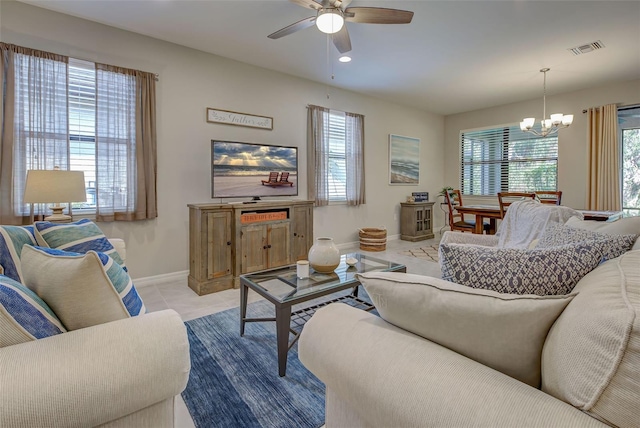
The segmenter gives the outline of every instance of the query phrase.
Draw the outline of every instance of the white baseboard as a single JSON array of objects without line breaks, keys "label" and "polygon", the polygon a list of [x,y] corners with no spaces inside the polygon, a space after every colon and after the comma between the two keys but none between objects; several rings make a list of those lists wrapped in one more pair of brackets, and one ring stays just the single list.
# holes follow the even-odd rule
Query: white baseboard
[{"label": "white baseboard", "polygon": [[188,269],[183,271],[181,271],[140,278],[134,279],[132,280],[135,286],[138,288],[156,284],[160,282],[178,282],[178,281],[186,283],[186,279],[189,273]]},{"label": "white baseboard", "polygon": [[[138,278],[132,280],[136,287],[139,288],[150,285],[154,285],[160,282],[171,282],[184,281],[186,284],[186,279],[189,273],[190,272],[187,270],[146,277]],[[349,242],[335,245],[341,250],[359,246],[359,240],[354,242]],[[398,240],[401,235],[392,235],[387,237],[387,241]]]}]

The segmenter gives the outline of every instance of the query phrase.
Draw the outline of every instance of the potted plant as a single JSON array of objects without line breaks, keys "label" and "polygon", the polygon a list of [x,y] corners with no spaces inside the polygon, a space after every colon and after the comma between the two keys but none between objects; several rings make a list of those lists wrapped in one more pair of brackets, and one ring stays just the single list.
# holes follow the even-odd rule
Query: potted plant
[{"label": "potted plant", "polygon": [[453,188],[449,186],[444,186],[439,193],[439,196],[442,196],[444,200],[444,198],[446,193],[450,193],[448,194],[451,195],[451,193],[454,189]]}]

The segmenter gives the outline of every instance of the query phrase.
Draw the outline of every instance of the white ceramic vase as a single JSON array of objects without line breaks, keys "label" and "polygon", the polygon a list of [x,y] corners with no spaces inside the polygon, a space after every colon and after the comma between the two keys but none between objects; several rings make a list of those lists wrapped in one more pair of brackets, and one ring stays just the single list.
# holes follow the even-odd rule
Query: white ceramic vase
[{"label": "white ceramic vase", "polygon": [[317,238],[315,244],[309,249],[308,259],[311,266],[316,272],[325,273],[331,273],[337,268],[340,263],[340,254],[339,250],[334,243],[332,238],[324,237]]}]

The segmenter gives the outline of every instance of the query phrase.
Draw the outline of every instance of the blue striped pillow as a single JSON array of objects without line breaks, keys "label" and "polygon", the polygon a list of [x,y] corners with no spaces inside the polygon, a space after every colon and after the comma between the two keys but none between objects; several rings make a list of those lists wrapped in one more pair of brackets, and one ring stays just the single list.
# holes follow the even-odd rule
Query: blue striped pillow
[{"label": "blue striped pillow", "polygon": [[18,282],[4,275],[0,275],[0,323],[2,334],[0,334],[0,348],[59,334],[67,331],[63,325],[46,303],[32,291]]},{"label": "blue striped pillow", "polygon": [[115,249],[97,225],[88,219],[83,219],[76,222],[62,224],[43,221],[35,223],[35,235],[38,245],[42,247],[47,247],[77,253],[84,254],[91,250],[106,254],[114,259],[118,264],[126,269],[125,264]]},{"label": "blue striped pillow", "polygon": [[33,226],[0,226],[0,273],[19,282],[23,282],[20,261],[20,257],[22,248],[25,244],[35,246],[36,242]]},{"label": "blue striped pillow", "polygon": [[91,250],[84,254],[43,247],[30,247],[23,250],[22,257],[26,285],[47,301],[68,329],[73,330],[116,320],[146,314],[146,309],[128,273],[108,255]]}]

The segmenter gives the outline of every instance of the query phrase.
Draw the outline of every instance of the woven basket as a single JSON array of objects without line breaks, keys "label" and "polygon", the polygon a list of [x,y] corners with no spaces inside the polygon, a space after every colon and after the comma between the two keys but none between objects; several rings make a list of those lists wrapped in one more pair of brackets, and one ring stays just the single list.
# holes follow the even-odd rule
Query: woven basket
[{"label": "woven basket", "polygon": [[366,251],[373,251],[373,252],[386,250],[386,241],[387,233],[386,229],[382,228],[363,228],[359,230],[360,245],[360,249]]}]

